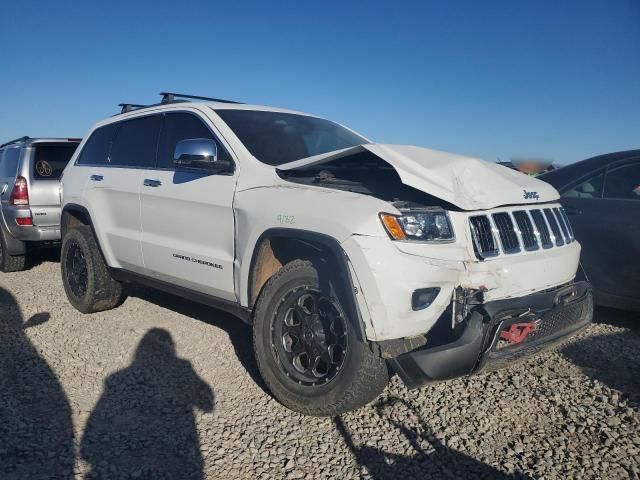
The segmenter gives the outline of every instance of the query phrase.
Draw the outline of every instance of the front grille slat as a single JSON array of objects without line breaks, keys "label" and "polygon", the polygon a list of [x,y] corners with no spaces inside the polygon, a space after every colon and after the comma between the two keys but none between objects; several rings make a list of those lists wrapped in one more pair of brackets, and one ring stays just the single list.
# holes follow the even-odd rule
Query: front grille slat
[{"label": "front grille slat", "polygon": [[480,258],[485,258],[499,255],[498,249],[495,237],[494,238],[491,222],[487,216],[481,215],[483,216],[474,216],[469,219],[472,232],[475,254]]},{"label": "front grille slat", "polygon": [[567,227],[569,231],[569,236],[572,242],[575,240],[575,236],[570,222],[567,214],[564,208],[560,208],[560,211],[566,223]]},{"label": "front grille slat", "polygon": [[540,249],[534,229],[533,224],[526,211],[514,211],[513,215],[521,235],[524,248],[527,251],[534,251]]},{"label": "front grille slat", "polygon": [[496,226],[502,247],[503,252],[507,254],[519,253],[521,250],[517,234],[514,228],[514,225],[509,214],[505,212],[492,214],[492,217]]},{"label": "front grille slat", "polygon": [[559,247],[560,246],[564,245],[564,240],[560,230],[560,228],[553,212],[550,208],[543,209],[546,219],[551,229],[552,233],[555,238],[555,245]]},{"label": "front grille slat", "polygon": [[576,240],[567,215],[563,207],[552,207],[542,208],[529,208],[525,207],[519,210],[511,210],[494,212],[469,217],[469,221],[476,257],[481,260],[491,257],[535,251],[568,245]]},{"label": "front grille slat", "polygon": [[555,215],[557,221],[560,226],[564,239],[565,243],[567,244],[571,242],[568,229],[565,223],[565,221],[563,217],[560,212],[560,208],[553,208],[553,211]]},{"label": "front grille slat", "polygon": [[540,242],[544,249],[552,248],[553,246],[549,229],[545,221],[541,210],[536,209],[529,212],[533,220],[537,230],[539,234]]}]

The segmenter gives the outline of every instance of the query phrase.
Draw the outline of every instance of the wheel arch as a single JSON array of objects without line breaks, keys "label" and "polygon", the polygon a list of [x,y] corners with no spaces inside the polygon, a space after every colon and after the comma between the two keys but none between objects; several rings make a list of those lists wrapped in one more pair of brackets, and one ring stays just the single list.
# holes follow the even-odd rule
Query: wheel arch
[{"label": "wheel arch", "polygon": [[348,257],[338,241],[332,236],[312,231],[288,228],[272,228],[265,231],[259,236],[254,245],[246,283],[248,305],[252,310],[268,279],[287,262],[296,259],[302,259],[311,260],[324,258],[335,265],[338,276],[337,280],[343,288],[346,307],[356,321],[355,327],[361,339],[367,340],[366,329],[355,295],[356,289],[349,268]]},{"label": "wheel arch", "polygon": [[81,205],[70,203],[64,206],[62,210],[60,226],[61,240],[62,242],[67,231],[77,225],[86,225],[90,227],[95,238],[100,254],[108,267],[109,264],[106,258],[102,247],[100,243],[100,239],[95,230],[91,216],[87,208]]}]

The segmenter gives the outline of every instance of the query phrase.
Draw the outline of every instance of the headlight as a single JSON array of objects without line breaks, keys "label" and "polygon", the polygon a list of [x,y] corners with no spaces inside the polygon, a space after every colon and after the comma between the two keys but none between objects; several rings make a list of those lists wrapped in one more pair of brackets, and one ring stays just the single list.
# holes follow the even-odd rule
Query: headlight
[{"label": "headlight", "polygon": [[447,212],[438,208],[437,210],[432,210],[410,211],[404,212],[400,215],[396,215],[381,213],[380,218],[386,230],[392,239],[397,240],[425,241],[429,242],[452,241],[455,237],[453,231]]}]

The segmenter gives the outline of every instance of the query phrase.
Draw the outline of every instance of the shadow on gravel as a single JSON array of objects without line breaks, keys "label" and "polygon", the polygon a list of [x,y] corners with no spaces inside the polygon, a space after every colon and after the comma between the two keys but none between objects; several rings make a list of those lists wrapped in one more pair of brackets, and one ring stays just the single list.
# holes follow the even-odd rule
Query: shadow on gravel
[{"label": "shadow on gravel", "polygon": [[59,246],[55,247],[39,248],[32,251],[28,252],[25,268],[25,270],[29,270],[36,267],[43,263],[48,262],[53,262],[58,263],[60,260],[60,256],[61,250]]},{"label": "shadow on gravel", "polygon": [[223,311],[154,289],[134,284],[128,286],[127,294],[155,304],[172,311],[198,320],[219,328],[227,332],[237,357],[256,384],[264,391],[269,392],[259,373],[253,350],[252,328],[236,317]]},{"label": "shadow on gravel", "polygon": [[410,455],[387,452],[379,448],[366,445],[357,446],[341,417],[334,417],[334,424],[360,467],[366,469],[366,475],[377,480],[414,478],[419,479],[441,478],[458,479],[526,479],[530,477],[521,474],[515,475],[508,475],[467,455],[447,447],[437,439],[418,411],[407,402],[399,398],[390,398],[375,405],[378,414],[382,420],[396,429],[409,444],[412,451]]},{"label": "shadow on gravel", "polygon": [[44,323],[49,320],[49,313],[39,313],[24,322],[21,312],[12,294],[0,287],[0,475],[2,479],[44,478],[73,479],[74,461],[74,438],[70,405],[61,385],[51,368],[34,348],[24,330]]},{"label": "shadow on gravel", "polygon": [[189,362],[176,356],[175,345],[170,334],[164,329],[150,329],[141,340],[131,365],[124,369],[111,375],[106,379],[103,393],[87,422],[80,447],[81,457],[91,464],[91,470],[85,478],[166,478],[199,479],[204,477],[203,463],[193,409],[197,408],[209,412],[213,411],[214,399],[213,391],[196,373]]},{"label": "shadow on gravel", "polygon": [[635,312],[627,311],[604,307],[595,307],[594,316],[594,322],[623,328],[627,328],[633,330],[640,331],[640,312]]},{"label": "shadow on gravel", "polygon": [[563,347],[560,352],[586,375],[620,392],[627,397],[636,409],[640,409],[640,330],[630,331],[626,332],[590,337],[571,343]]}]

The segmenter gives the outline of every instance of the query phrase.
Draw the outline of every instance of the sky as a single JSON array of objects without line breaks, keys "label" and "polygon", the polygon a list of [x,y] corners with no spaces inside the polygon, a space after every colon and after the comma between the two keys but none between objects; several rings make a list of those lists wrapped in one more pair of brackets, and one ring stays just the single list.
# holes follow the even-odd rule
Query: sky
[{"label": "sky", "polygon": [[578,1],[349,1],[188,1],[32,2],[25,0],[0,4],[0,142],[21,136],[84,136],[92,124],[119,111],[117,103],[156,103],[162,90],[224,98],[303,111],[338,121],[381,143],[411,144],[474,156],[493,161],[517,157],[546,158],[565,164],[602,153],[640,147],[640,0]]}]

